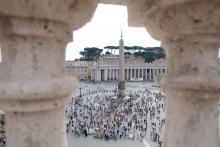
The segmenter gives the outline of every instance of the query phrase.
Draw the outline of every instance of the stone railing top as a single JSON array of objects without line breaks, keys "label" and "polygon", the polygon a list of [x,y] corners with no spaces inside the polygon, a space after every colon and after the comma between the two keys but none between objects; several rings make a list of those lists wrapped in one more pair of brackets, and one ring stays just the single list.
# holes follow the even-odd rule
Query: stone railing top
[{"label": "stone railing top", "polygon": [[217,0],[158,0],[153,0],[155,1],[147,0],[141,0],[135,1],[129,0],[127,4],[129,16],[128,20],[130,26],[137,26],[146,27],[148,31],[153,37],[158,39],[162,41],[163,40],[168,37],[171,38],[175,38],[181,35],[187,35],[191,36],[196,34],[195,39],[198,33],[200,35],[204,34],[220,34],[218,29],[220,17],[218,10],[219,10],[218,5],[219,1]]},{"label": "stone railing top", "polygon": [[63,1],[57,0],[52,1],[50,0],[31,0],[27,1],[19,0],[12,0],[11,2],[5,1],[0,1],[1,8],[0,12],[0,16],[9,16],[32,19],[36,19],[49,20],[51,21],[68,24],[71,24],[70,30],[75,30],[81,27],[87,23],[91,19],[93,14],[96,9],[98,2],[98,0],[61,0]]}]

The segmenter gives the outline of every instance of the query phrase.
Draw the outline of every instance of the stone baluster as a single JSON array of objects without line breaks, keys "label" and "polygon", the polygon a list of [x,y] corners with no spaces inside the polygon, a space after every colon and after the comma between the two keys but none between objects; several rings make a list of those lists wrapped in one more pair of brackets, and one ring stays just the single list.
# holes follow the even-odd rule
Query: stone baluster
[{"label": "stone baluster", "polygon": [[[197,40],[200,37],[192,38],[184,38],[184,39],[168,41],[164,42],[166,50],[167,56],[167,71],[166,76],[161,83],[162,87],[167,93],[168,100],[167,101],[167,117],[166,115],[167,122],[166,126],[170,128],[166,130],[166,137],[164,141],[164,146],[169,146],[174,143],[178,144],[181,147],[190,144],[191,146],[206,147],[210,146],[215,147],[219,147],[218,120],[218,115],[217,111],[218,105],[220,82],[219,84],[220,79],[217,68],[218,44],[214,45],[206,42]],[[179,120],[178,122],[175,120]]]},{"label": "stone baluster", "polygon": [[162,41],[162,46],[165,48],[167,61],[166,72],[160,83],[167,95],[166,128],[162,142],[162,147],[220,147],[220,139],[218,129],[218,102],[220,95],[220,78],[218,72],[218,63],[217,65],[218,52],[220,45],[220,23],[219,6],[220,4],[218,0],[166,0],[150,1],[140,0],[135,2],[130,0],[128,3],[129,20],[129,24],[133,26],[145,26],[152,36]]},{"label": "stone baluster", "polygon": [[[0,39],[2,50],[2,61],[0,69],[0,106],[6,113],[6,121],[7,147],[67,147],[66,136],[64,108],[68,101],[71,94],[77,85],[77,80],[74,80],[66,74],[64,66],[65,47],[69,40],[72,30],[80,27],[86,23],[91,17],[91,15],[95,9],[97,3],[87,0],[82,2],[80,1],[41,0],[35,1],[36,0],[24,1],[18,0],[13,2],[7,1],[0,1]],[[87,1],[85,8],[83,5]],[[72,22],[68,21],[75,20]]]}]

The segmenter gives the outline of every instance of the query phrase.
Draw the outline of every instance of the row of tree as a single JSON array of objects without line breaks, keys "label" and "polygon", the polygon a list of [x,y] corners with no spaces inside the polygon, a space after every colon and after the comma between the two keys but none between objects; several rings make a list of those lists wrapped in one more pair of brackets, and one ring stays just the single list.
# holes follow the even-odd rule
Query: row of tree
[{"label": "row of tree", "polygon": [[[135,57],[139,57],[144,59],[146,63],[147,62],[153,62],[153,61],[158,59],[165,58],[165,52],[163,48],[159,47],[146,47],[146,48],[139,46],[125,46],[125,55],[134,55]],[[81,53],[79,54],[83,56],[79,59],[81,60],[86,61],[95,61],[102,55],[103,49],[102,49],[95,47],[88,47],[83,49],[85,50],[80,52]],[[106,52],[105,54],[114,54],[115,52],[119,47],[120,46],[107,46],[103,48],[108,50]]]},{"label": "row of tree", "polygon": [[82,59],[81,57],[80,60],[87,61],[96,61],[101,55],[103,51],[103,49],[100,49],[96,47],[86,47],[88,48],[84,48],[84,51],[80,51],[80,55],[82,55]]}]

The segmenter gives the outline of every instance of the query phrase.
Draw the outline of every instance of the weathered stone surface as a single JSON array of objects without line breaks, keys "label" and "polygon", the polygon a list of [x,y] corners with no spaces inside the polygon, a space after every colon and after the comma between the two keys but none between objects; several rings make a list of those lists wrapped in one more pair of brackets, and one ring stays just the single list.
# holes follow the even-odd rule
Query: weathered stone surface
[{"label": "weathered stone surface", "polygon": [[166,51],[167,61],[167,67],[165,76],[160,81],[161,85],[166,93],[168,98],[167,102],[166,131],[163,142],[163,147],[218,147],[220,146],[218,128],[218,113],[217,115],[218,102],[220,95],[220,80],[218,72],[218,66],[217,61],[218,55],[218,51],[220,47],[220,8],[219,10],[220,0],[210,0],[161,0],[151,1],[145,0],[133,1],[131,0],[128,2],[129,22],[132,26],[145,26],[152,36],[162,41],[162,44]]},{"label": "weathered stone surface", "polygon": [[10,112],[6,113],[7,117],[6,129],[7,131],[7,147],[15,147],[19,146],[24,147],[67,147],[66,136],[65,128],[64,123],[65,125],[64,111],[63,107],[58,107],[58,108],[50,110],[40,111],[30,112],[24,113],[26,112]]},{"label": "weathered stone surface", "polygon": [[219,21],[220,17],[219,10],[219,0],[176,0],[178,1],[172,0],[157,0],[153,1],[149,0],[141,0],[135,1],[129,0],[128,5],[129,18],[128,19],[130,26],[146,26],[147,30],[151,33],[151,35],[158,39],[162,40],[168,36],[172,37],[176,36],[175,37],[179,34],[191,35],[197,33],[201,35],[212,33],[216,34],[216,32],[219,32]]},{"label": "weathered stone surface", "polygon": [[67,0],[63,1],[57,0],[10,0],[12,1],[0,0],[0,39],[2,51],[2,62],[0,68],[0,107],[6,111],[6,117],[7,147],[13,147],[17,146],[22,147],[66,147],[64,112],[64,108],[73,90],[77,85],[77,80],[67,76],[64,66],[65,50],[66,45],[70,39],[73,30],[81,27],[90,20],[97,5],[97,1],[89,0]]}]

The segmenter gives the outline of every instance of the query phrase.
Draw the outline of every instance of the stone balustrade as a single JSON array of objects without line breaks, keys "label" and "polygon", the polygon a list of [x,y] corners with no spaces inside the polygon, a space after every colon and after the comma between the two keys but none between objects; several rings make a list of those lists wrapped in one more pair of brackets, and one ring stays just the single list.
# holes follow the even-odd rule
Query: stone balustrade
[{"label": "stone balustrade", "polygon": [[0,69],[0,107],[6,111],[6,121],[7,147],[67,147],[65,125],[64,108],[72,92],[77,87],[77,81],[67,75],[63,64],[65,56],[65,49],[66,45],[70,40],[72,36],[72,31],[80,27],[90,20],[97,5],[97,1],[91,0],[67,0],[63,1],[57,0],[0,0],[0,39],[2,51],[2,61]]},{"label": "stone balustrade", "polygon": [[220,44],[220,31],[219,27],[220,23],[220,13],[219,9],[220,1],[216,0],[165,0],[147,1],[143,0],[135,1],[130,0],[128,3],[129,21],[130,24],[136,26],[145,26],[152,36],[162,41],[163,48],[165,48],[167,61],[166,66],[166,72],[164,77],[160,79],[160,83],[167,95],[166,130],[163,139],[163,147],[218,147],[220,146],[218,128],[218,100],[220,96],[219,87],[220,89],[220,79],[218,71],[218,55]]},{"label": "stone balustrade", "polygon": [[156,38],[162,41],[163,46],[166,50],[167,58],[167,65],[166,74],[160,82],[168,97],[167,104],[166,129],[162,147],[220,147],[219,141],[217,111],[220,83],[217,60],[220,43],[220,4],[219,0],[112,0],[108,1],[104,0],[6,0],[0,0],[0,41],[2,49],[2,62],[0,68],[0,107],[6,111],[6,119],[7,147],[67,147],[65,134],[64,121],[64,106],[77,83],[66,75],[63,63],[64,59],[65,47],[70,38],[72,31],[81,27],[90,20],[96,8],[98,2],[127,4],[129,16],[129,24],[132,26],[144,26]]}]

